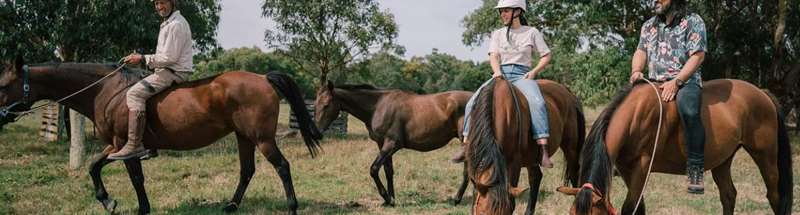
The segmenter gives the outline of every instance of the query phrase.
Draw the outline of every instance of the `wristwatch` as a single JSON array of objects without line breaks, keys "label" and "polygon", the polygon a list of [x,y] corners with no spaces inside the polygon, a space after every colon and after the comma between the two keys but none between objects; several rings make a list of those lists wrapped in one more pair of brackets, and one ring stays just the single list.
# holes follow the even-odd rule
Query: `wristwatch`
[{"label": "wristwatch", "polygon": [[681,79],[676,77],[675,79],[678,87],[682,87],[685,83],[685,81]]}]

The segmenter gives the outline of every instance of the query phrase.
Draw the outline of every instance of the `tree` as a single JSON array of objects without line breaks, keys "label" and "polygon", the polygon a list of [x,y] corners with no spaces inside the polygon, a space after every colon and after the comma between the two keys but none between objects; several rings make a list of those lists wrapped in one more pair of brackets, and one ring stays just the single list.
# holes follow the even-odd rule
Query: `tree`
[{"label": "tree", "polygon": [[[124,1],[78,0],[55,1],[45,0],[3,0],[0,9],[2,29],[0,39],[5,51],[0,58],[11,59],[17,54],[23,54],[29,62],[46,61],[53,60],[53,53],[56,49],[65,61],[115,61],[136,49],[143,49],[150,54],[155,50],[160,21],[151,1]],[[182,1],[179,8],[191,26],[196,49],[203,53],[217,46],[215,37],[219,16],[220,6],[217,0],[199,0],[195,1]]]},{"label": "tree", "polygon": [[403,50],[394,44],[397,36],[397,28],[393,16],[387,11],[380,11],[377,2],[373,0],[327,0],[307,1],[285,0],[266,0],[262,6],[263,16],[273,19],[277,24],[277,30],[267,30],[265,38],[269,45],[280,50],[299,66],[303,72],[314,74],[319,78],[320,83],[326,83],[330,72],[342,72],[352,63],[365,58],[374,50]]},{"label": "tree", "polygon": [[275,53],[263,53],[260,49],[255,47],[247,48],[236,48],[223,51],[215,51],[216,53],[197,61],[195,65],[196,72],[192,77],[193,80],[211,77],[227,71],[242,70],[262,74],[266,74],[267,72],[276,71],[286,73],[292,76],[306,95],[313,95],[314,90],[312,81],[313,77],[306,76],[298,73],[296,66],[284,55]]}]

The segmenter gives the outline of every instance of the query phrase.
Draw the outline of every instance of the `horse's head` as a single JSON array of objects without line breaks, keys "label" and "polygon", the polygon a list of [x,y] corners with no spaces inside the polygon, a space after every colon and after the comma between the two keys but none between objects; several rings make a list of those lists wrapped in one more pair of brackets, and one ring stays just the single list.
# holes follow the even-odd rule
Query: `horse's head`
[{"label": "horse's head", "polygon": [[26,72],[23,68],[24,63],[21,57],[18,57],[14,62],[4,62],[0,63],[0,128],[6,124],[14,121],[17,116],[18,115],[11,112],[24,110],[30,106],[30,101],[25,101],[26,91],[24,89],[26,84],[24,79]]},{"label": "horse's head", "polygon": [[323,131],[327,129],[332,122],[338,117],[341,110],[341,105],[335,102],[334,101],[334,86],[332,82],[329,81],[323,85],[317,92],[315,103],[314,105],[315,109],[315,120],[317,127]]},{"label": "horse's head", "polygon": [[567,195],[577,196],[570,210],[570,214],[577,214],[586,215],[590,214],[595,215],[615,215],[616,211],[610,201],[598,190],[593,187],[591,183],[586,183],[581,188],[559,187],[557,191]]},{"label": "horse's head", "polygon": [[475,198],[472,208],[472,214],[477,215],[501,214],[500,215],[512,214],[514,210],[513,200],[527,190],[527,188],[521,188],[510,186],[509,183],[497,183],[492,180],[494,180],[492,174],[498,174],[493,172],[494,167],[490,167],[476,174],[470,174],[475,176],[471,178],[476,190],[474,199]]}]

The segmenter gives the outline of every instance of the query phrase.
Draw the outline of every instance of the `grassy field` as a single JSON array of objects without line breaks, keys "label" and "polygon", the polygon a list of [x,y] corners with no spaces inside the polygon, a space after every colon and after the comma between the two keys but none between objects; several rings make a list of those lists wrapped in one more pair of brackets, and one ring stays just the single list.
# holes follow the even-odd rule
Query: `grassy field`
[{"label": "grassy field", "polygon": [[[326,138],[322,146],[324,152],[313,160],[299,138],[280,139],[279,147],[290,162],[301,214],[468,214],[469,204],[451,205],[446,200],[455,193],[460,180],[462,166],[448,162],[450,155],[459,149],[456,141],[441,149],[429,153],[401,150],[394,157],[397,207],[381,207],[382,201],[369,175],[369,166],[377,155],[377,145],[367,139],[363,124],[355,118],[350,118],[350,136]],[[6,126],[0,136],[0,214],[103,214],[104,210],[95,199],[86,167],[73,171],[67,170],[68,156],[68,143],[43,143],[37,139],[39,117],[28,117],[22,121]],[[234,137],[226,137],[208,148],[187,152],[162,152],[160,157],[144,162],[145,181],[154,214],[218,214],[232,195],[238,182],[239,168]],[[685,192],[684,176],[654,174],[648,187],[647,200],[648,212],[655,214],[721,214],[721,208],[715,183],[706,172],[706,195],[690,195]],[[238,213],[243,214],[283,214],[286,209],[285,195],[278,177],[273,168],[262,156],[258,155],[257,170]],[[735,158],[733,175],[738,194],[736,208],[737,214],[772,214],[765,196],[766,190],[755,165],[746,153],[740,151]],[[563,171],[562,155],[555,155],[556,168],[544,170],[544,177],[536,214],[565,214],[573,198],[553,191],[559,186]],[[137,204],[136,197],[122,163],[109,164],[103,171],[104,180],[111,197],[119,202],[118,211],[125,214],[136,212]],[[616,177],[612,197],[615,206],[620,208],[625,190],[621,179]],[[800,149],[794,148],[795,185],[800,181]],[[800,187],[795,187],[794,212],[800,213]],[[286,127],[288,107],[282,105],[281,127]],[[99,153],[101,144],[95,142],[89,146],[89,153]],[[521,215],[525,207],[523,199],[517,201],[517,213]],[[467,192],[465,202],[471,199],[471,187]],[[591,120],[596,114],[596,110],[587,114]],[[793,137],[795,147],[799,144],[798,137]]]}]

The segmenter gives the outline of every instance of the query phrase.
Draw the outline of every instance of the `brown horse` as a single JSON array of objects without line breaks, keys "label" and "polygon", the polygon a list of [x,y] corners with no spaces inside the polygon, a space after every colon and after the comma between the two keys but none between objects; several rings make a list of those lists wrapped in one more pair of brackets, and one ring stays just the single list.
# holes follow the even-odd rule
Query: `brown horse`
[{"label": "brown horse", "polygon": [[[271,72],[265,76],[247,72],[229,72],[215,77],[181,84],[150,99],[148,103],[148,129],[144,138],[146,147],[152,149],[189,150],[207,146],[231,132],[235,132],[238,142],[241,173],[238,186],[232,199],[224,209],[228,211],[237,210],[255,169],[254,154],[257,149],[275,168],[284,186],[290,213],[296,213],[297,205],[288,162],[277,147],[275,140],[275,133],[279,109],[279,93],[286,97],[294,111],[305,109],[302,97],[294,81],[286,75]],[[127,110],[124,91],[139,80],[143,70],[125,69],[83,92],[60,103],[90,118],[96,125],[100,139],[109,145],[91,164],[90,174],[95,186],[96,197],[109,212],[113,212],[117,203],[109,197],[100,176],[102,167],[114,161],[106,159],[107,155],[119,149],[125,142],[127,130]],[[27,110],[33,102],[44,99],[57,100],[81,89],[109,74],[117,66],[97,64],[75,64],[71,63],[24,66],[19,59],[15,66],[8,67],[0,75],[0,105],[17,104],[11,111]],[[140,214],[147,214],[151,208],[144,188],[144,178],[140,161],[136,158],[124,161],[138,198]],[[314,124],[309,114],[301,114],[298,118],[305,143],[313,156],[316,152],[321,135]],[[11,121],[15,114],[4,114],[5,122]]]},{"label": "brown horse", "polygon": [[[378,89],[369,85],[349,85],[335,86],[330,82],[318,90],[315,105],[315,120],[319,128],[326,130],[333,120],[339,116],[340,111],[348,112],[363,122],[368,130],[370,139],[376,142],[380,151],[378,156],[370,167],[370,174],[374,181],[380,194],[385,201],[383,205],[394,205],[395,196],[393,178],[393,168],[392,155],[400,149],[405,148],[425,152],[443,147],[454,138],[459,138],[463,127],[463,120],[464,108],[472,93],[465,91],[452,91],[427,95],[420,95],[399,90],[390,90]],[[452,199],[454,204],[459,204],[468,183],[465,171],[463,180],[456,196]],[[380,181],[379,171],[383,165],[387,181],[388,191]]]},{"label": "brown horse", "polygon": [[[471,131],[467,139],[471,140],[466,149],[466,160],[469,176],[477,190],[472,210],[474,214],[512,214],[515,205],[513,198],[522,192],[517,187],[521,168],[527,168],[529,185],[531,189],[526,214],[533,214],[538,196],[538,191],[543,174],[538,165],[542,151],[532,138],[530,118],[527,102],[519,90],[502,78],[495,78],[482,89],[477,98],[470,119]],[[583,141],[585,129],[584,120],[579,100],[564,86],[550,80],[539,80],[538,83],[545,99],[548,111],[550,134],[547,153],[552,155],[560,147],[564,153],[566,162],[564,180],[564,184],[570,183],[576,187],[577,179],[579,150]]]},{"label": "brown horse", "polygon": [[[664,103],[664,120],[655,155],[652,154],[659,117],[658,99],[651,86],[645,84],[637,85],[633,84],[622,89],[594,123],[582,153],[581,183],[586,183],[582,188],[558,188],[561,192],[577,196],[571,212],[581,214],[604,214],[614,211],[609,199],[612,161],[624,180],[628,190],[621,214],[631,214],[642,190],[650,159],[654,157],[652,172],[684,175],[687,157],[676,102]],[[792,205],[792,175],[790,146],[783,118],[778,111],[779,107],[768,95],[751,84],[743,81],[726,79],[704,82],[702,116],[707,136],[705,146],[705,170],[712,170],[713,178],[719,188],[724,214],[733,214],[736,196],[730,170],[733,157],[739,148],[744,148],[751,156],[759,168],[767,189],[767,197],[775,214],[790,214]],[[636,213],[645,214],[644,202],[642,202]]]}]

